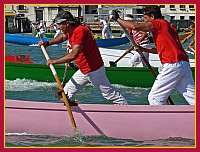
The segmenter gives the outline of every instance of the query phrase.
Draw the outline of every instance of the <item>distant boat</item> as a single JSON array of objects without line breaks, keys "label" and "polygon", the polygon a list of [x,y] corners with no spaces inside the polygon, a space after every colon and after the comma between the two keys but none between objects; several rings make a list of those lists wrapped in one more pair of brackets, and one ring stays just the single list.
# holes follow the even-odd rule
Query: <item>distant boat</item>
[{"label": "distant boat", "polygon": [[[39,43],[40,39],[39,37],[30,36],[19,34],[10,34],[6,33],[5,37],[5,41],[10,43],[14,43],[23,45],[27,45],[38,46],[38,41]],[[52,39],[50,38],[43,38],[44,41],[48,41]]]},{"label": "distant boat", "polygon": [[[19,34],[10,34],[6,33],[5,40],[6,42],[19,44],[24,45],[26,45],[37,46],[39,41],[40,41],[40,38],[39,38],[32,36],[27,36]],[[121,45],[129,42],[129,39],[126,37],[122,37],[120,38],[104,39],[96,39],[97,45],[100,47],[109,47],[119,45]],[[52,39],[53,38],[43,38],[44,41],[48,41]],[[61,43],[65,45],[66,45],[66,42]],[[59,45],[61,46],[61,44],[56,44]]]},{"label": "distant boat", "polygon": [[[56,33],[45,33],[45,36],[48,38],[54,38],[55,34]],[[102,36],[98,35],[95,33],[93,33],[94,38],[97,39],[102,39]],[[36,31],[35,34],[33,35],[36,35]],[[115,38],[117,38],[116,35]]]},{"label": "distant boat", "polygon": [[[97,38],[96,41],[98,46],[101,47],[105,48],[108,47],[116,46],[125,44],[129,42],[129,39],[126,37],[118,37],[114,38],[106,39],[101,39]],[[63,44],[62,47],[66,47],[66,44]]]},{"label": "distant boat", "polygon": [[114,46],[121,45],[125,44],[129,42],[129,39],[126,37],[119,37],[121,38],[117,38],[103,39],[96,39],[96,41],[99,47],[109,47]]},{"label": "distant boat", "polygon": [[[76,106],[71,107],[77,128],[78,134],[80,136],[104,136],[122,139],[130,139],[139,141],[150,140],[167,139],[171,137],[175,137],[191,139],[195,139],[195,107],[190,105],[174,105],[160,106],[138,105],[129,105],[123,106],[123,105],[93,104],[80,104]],[[73,129],[65,106],[61,103],[44,102],[34,101],[26,101],[5,99],[5,129],[6,133],[25,133],[33,135],[71,136],[74,136]]]}]

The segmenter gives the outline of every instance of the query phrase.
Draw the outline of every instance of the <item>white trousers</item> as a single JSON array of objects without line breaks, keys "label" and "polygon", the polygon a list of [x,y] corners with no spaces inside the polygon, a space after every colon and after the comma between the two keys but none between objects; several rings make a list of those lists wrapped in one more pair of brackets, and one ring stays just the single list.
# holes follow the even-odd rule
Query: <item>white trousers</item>
[{"label": "white trousers", "polygon": [[[142,58],[138,52],[134,52],[134,54],[129,61],[130,66],[133,67],[137,67],[137,64],[138,66],[141,62],[142,64],[143,65],[141,66],[146,67],[146,65]],[[147,52],[142,52],[144,56],[147,60],[149,63],[149,53]],[[144,44],[142,45],[140,46],[146,48],[150,47],[150,44]]]},{"label": "white trousers", "polygon": [[190,105],[194,105],[195,100],[194,87],[194,82],[190,66],[188,62],[184,61],[181,61],[177,63],[167,63],[163,64],[161,68],[159,70],[159,74],[156,79],[150,92],[148,96],[148,98],[150,105],[163,105],[166,103],[165,102],[175,87],[183,96]]},{"label": "white trousers", "polygon": [[113,104],[126,105],[127,105],[127,101],[126,100],[120,93],[116,91],[107,78],[105,72],[105,68],[103,65],[102,67],[95,71],[84,74],[79,70],[78,70],[68,82],[64,88],[64,89],[65,94],[68,94],[69,98],[69,99],[73,100],[74,99],[74,95],[84,86],[88,83],[91,82],[102,94],[106,99],[113,102]]},{"label": "white trousers", "polygon": [[104,28],[102,30],[102,39],[105,39],[106,33],[106,29],[108,32],[108,38],[112,37],[113,39],[113,35],[111,30],[110,29],[108,24],[104,25]]}]

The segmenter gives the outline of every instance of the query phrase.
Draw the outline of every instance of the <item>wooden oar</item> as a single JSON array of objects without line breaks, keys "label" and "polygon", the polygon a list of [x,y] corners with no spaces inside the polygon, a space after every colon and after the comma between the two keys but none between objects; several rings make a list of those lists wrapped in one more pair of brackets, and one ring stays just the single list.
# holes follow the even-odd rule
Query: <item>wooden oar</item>
[{"label": "wooden oar", "polygon": [[[157,75],[147,60],[141,51],[140,50],[138,51],[143,60],[151,72],[155,79],[157,76]],[[121,26],[129,40],[131,41],[134,47],[138,47],[138,46],[134,40],[132,38],[128,32],[125,27],[118,22],[120,26]],[[175,105],[174,104],[172,100],[169,96],[168,99],[171,105]]]},{"label": "wooden oar", "polygon": [[[65,65],[65,69],[63,79],[62,85],[63,89],[66,83],[66,79],[68,67],[69,64],[67,62]],[[69,49],[67,45],[67,53],[66,51],[67,55],[69,53]]]},{"label": "wooden oar", "polygon": [[62,85],[63,89],[66,83],[66,79],[68,67],[68,63],[65,63],[65,67],[63,79]]},{"label": "wooden oar", "polygon": [[[64,91],[62,91],[62,95],[63,99],[64,102],[66,107],[67,107],[67,109],[72,125],[74,130],[74,134],[76,134],[77,129],[75,121],[70,107],[68,99],[66,96]],[[60,90],[63,90],[63,86],[61,84],[59,77],[58,78],[57,73],[53,65],[51,64],[50,63],[50,68],[52,72],[57,83]],[[45,57],[47,61],[50,59],[48,55],[44,46],[42,44],[41,48]]]},{"label": "wooden oar", "polygon": [[196,54],[192,51],[185,51],[189,54],[195,55]]},{"label": "wooden oar", "polygon": [[190,47],[189,46],[190,51],[190,55],[191,54],[195,56],[195,52],[194,48]]},{"label": "wooden oar", "polygon": [[190,47],[189,47],[192,52],[195,53],[195,52],[194,48]]},{"label": "wooden oar", "polygon": [[[117,62],[121,60],[128,52],[127,51],[122,55],[115,61],[109,61],[110,66],[112,67],[116,67],[117,66]],[[134,46],[132,46],[127,50],[129,51],[133,50]]]}]

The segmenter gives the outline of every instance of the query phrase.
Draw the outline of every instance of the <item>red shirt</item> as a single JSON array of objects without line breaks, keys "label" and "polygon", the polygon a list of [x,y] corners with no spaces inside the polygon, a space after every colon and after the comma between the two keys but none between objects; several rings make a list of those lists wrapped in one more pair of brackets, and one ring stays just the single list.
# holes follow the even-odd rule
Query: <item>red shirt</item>
[{"label": "red shirt", "polygon": [[[74,29],[74,30],[72,35],[69,35],[69,42],[71,46],[79,44],[79,45],[83,46],[83,48],[78,55],[78,56],[75,61],[78,66],[80,70],[83,74],[94,71],[100,68],[104,64],[99,51],[98,46],[91,32],[87,27],[80,25]],[[67,35],[69,34],[67,33],[66,33]]]},{"label": "red shirt", "polygon": [[153,29],[152,31],[153,37],[156,47],[158,53],[162,64],[167,63],[175,63],[181,61],[185,61],[189,62],[188,57],[181,44],[179,40],[177,31],[176,30],[171,23],[167,22],[166,20],[160,19],[158,20],[154,20],[150,21],[153,25]]}]

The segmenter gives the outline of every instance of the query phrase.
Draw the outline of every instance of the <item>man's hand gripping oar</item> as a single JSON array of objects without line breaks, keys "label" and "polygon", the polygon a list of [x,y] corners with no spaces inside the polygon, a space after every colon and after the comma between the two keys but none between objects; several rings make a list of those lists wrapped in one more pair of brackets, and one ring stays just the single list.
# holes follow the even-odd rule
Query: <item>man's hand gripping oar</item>
[{"label": "man's hand gripping oar", "polygon": [[[63,100],[67,109],[72,125],[72,126],[74,130],[74,134],[76,135],[77,131],[77,129],[75,121],[70,107],[68,99],[66,96],[64,91],[62,91],[62,94]],[[59,77],[58,78],[57,73],[53,65],[54,64],[51,64],[49,65],[51,70],[58,85],[58,88],[61,90],[63,90],[63,86],[61,84]],[[48,55],[44,46],[45,45],[40,45],[40,46],[47,61],[50,59]]]},{"label": "man's hand gripping oar", "polygon": [[[114,15],[114,21],[115,19],[124,31],[129,40],[131,41],[133,46],[136,48],[140,48],[133,39],[124,26],[120,24],[117,20],[119,17],[119,16],[116,10],[115,9],[112,13],[113,17]],[[147,60],[140,49],[137,50],[140,55],[147,66],[151,72],[155,79],[157,76],[157,75]],[[169,96],[168,99],[166,102],[166,104],[170,104],[167,102],[169,101],[171,105],[175,105],[174,104],[171,98]]]}]

